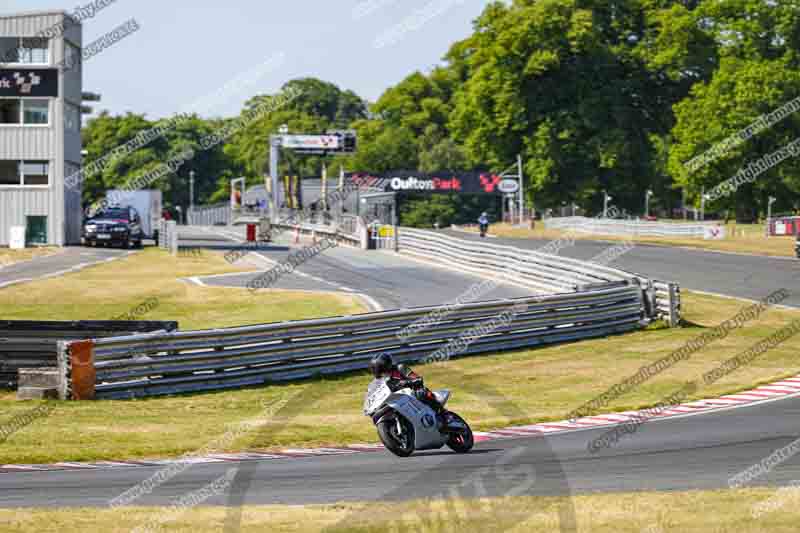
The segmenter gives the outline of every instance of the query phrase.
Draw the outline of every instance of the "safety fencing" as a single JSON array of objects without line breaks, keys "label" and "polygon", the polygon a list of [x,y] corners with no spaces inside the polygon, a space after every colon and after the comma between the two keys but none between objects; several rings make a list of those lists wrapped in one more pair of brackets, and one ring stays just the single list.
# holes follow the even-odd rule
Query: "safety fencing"
[{"label": "safety fencing", "polygon": [[[680,289],[676,283],[651,280],[644,276],[599,264],[578,260],[549,253],[456,238],[430,231],[402,227],[399,231],[399,249],[401,253],[432,261],[438,264],[446,264],[481,276],[525,286],[533,290],[535,294],[553,294],[585,291],[590,289],[624,285],[635,285],[642,291],[648,319],[664,319],[669,325],[674,327],[680,324]],[[557,240],[549,245],[542,246],[543,250],[557,251],[560,245]]]},{"label": "safety fencing", "polygon": [[0,321],[0,388],[16,388],[19,368],[55,368],[57,364],[58,342],[71,339],[99,338],[131,333],[161,331],[173,331],[178,329],[178,324],[174,322],[134,321],[83,321],[69,322],[53,321],[49,322],[39,321]]},{"label": "safety fencing", "polygon": [[458,351],[459,356],[496,352],[552,343],[599,337],[636,330],[646,323],[642,291],[634,284],[576,293],[500,300],[452,306],[444,320],[427,324],[427,329],[407,335],[407,327],[441,309],[434,306],[340,317],[211,330],[131,335],[119,337],[59,342],[60,397],[64,399],[118,399],[237,388],[365,369],[375,353],[386,352],[402,362],[421,360],[452,342],[470,328],[483,325],[505,313],[510,319],[484,335],[476,335]]},{"label": "safety fencing", "polygon": [[345,245],[366,248],[366,228],[361,218],[355,217],[346,220],[346,225],[336,223],[332,224],[326,224],[315,219],[305,220],[296,224],[286,222],[291,219],[287,216],[280,219],[277,223],[271,226],[280,232],[306,236],[310,236],[314,240],[325,238]]},{"label": "safety fencing", "polygon": [[232,210],[229,202],[206,206],[194,207],[188,211],[188,221],[189,225],[200,226],[229,225],[232,221]]},{"label": "safety fencing", "polygon": [[703,238],[708,227],[718,225],[718,222],[698,222],[689,224],[683,223],[664,223],[639,220],[623,220],[580,217],[568,217],[548,218],[544,220],[544,224],[547,229],[557,229],[582,233],[625,236]]}]

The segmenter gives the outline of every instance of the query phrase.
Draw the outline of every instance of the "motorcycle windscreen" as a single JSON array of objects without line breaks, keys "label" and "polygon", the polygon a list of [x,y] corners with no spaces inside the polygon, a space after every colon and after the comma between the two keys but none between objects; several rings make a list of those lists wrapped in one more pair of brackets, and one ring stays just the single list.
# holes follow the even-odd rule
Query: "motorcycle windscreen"
[{"label": "motorcycle windscreen", "polygon": [[364,412],[367,415],[374,413],[385,401],[392,393],[391,389],[388,386],[385,378],[373,380],[368,387],[363,406]]}]

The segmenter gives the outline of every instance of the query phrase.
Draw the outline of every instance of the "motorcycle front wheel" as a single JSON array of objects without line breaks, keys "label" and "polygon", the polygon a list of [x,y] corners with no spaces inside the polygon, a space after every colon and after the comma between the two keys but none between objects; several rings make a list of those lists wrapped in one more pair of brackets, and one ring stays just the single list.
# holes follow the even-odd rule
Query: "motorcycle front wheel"
[{"label": "motorcycle front wheel", "polygon": [[[398,417],[398,419],[394,419],[381,422],[377,426],[379,436],[382,442],[387,449],[399,457],[409,457],[414,451],[414,433],[413,426],[402,417]],[[397,425],[399,419],[402,429],[402,434],[398,434]]]},{"label": "motorcycle front wheel", "polygon": [[467,422],[455,413],[450,412],[449,414],[450,418],[460,422],[464,425],[465,429],[457,433],[450,434],[447,442],[447,446],[457,453],[467,453],[474,447],[474,437],[472,431]]}]

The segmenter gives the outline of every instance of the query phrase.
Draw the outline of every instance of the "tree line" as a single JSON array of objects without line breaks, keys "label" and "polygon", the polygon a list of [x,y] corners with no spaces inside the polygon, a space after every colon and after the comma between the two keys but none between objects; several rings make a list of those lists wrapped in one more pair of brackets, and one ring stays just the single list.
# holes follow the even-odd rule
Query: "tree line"
[{"label": "tree line", "polygon": [[[472,34],[451,46],[437,67],[413,73],[372,102],[326,81],[310,78],[291,80],[283,87],[299,91],[289,105],[257,120],[218,147],[198,154],[191,164],[158,182],[168,207],[189,205],[188,172],[195,170],[196,204],[226,200],[231,177],[246,176],[249,185],[262,184],[268,160],[268,139],[283,123],[296,133],[323,133],[330,129],[356,129],[360,145],[356,154],[326,159],[332,169],[379,172],[402,169],[419,171],[504,170],[523,155],[528,205],[543,209],[575,204],[589,213],[602,212],[604,191],[614,197],[614,204],[634,214],[643,213],[645,192],[652,189],[651,211],[671,212],[683,204],[698,207],[703,194],[800,138],[800,116],[790,104],[800,96],[800,0],[516,0],[489,3],[473,24]],[[760,163],[757,177],[709,200],[706,210],[750,221],[765,213],[769,196],[777,197],[773,210],[786,212],[800,209],[800,160],[791,156],[772,166]],[[197,148],[198,140],[236,118],[205,118],[195,115],[145,147],[110,164],[83,184],[86,203],[188,148]],[[156,124],[140,114],[111,115],[105,112],[87,122],[83,134],[88,164]],[[479,210],[497,207],[479,198],[444,196],[409,198],[401,213],[404,223],[415,225],[444,224],[472,219]],[[286,155],[279,172],[318,177],[323,162],[321,157]],[[275,95],[256,95],[246,102],[243,113]]]}]

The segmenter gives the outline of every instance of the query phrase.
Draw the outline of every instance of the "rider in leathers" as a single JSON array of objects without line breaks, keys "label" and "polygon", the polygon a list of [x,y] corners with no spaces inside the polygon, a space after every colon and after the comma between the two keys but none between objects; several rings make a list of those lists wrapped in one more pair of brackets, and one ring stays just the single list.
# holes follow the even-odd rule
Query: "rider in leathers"
[{"label": "rider in leathers", "polygon": [[[370,363],[369,367],[376,379],[389,376],[387,384],[393,392],[404,388],[411,388],[414,392],[416,398],[430,407],[440,416],[443,412],[443,407],[436,399],[433,393],[429,389],[424,386],[423,378],[403,364],[395,365],[391,356],[384,353],[373,358]],[[437,416],[441,421],[443,417]]]}]

